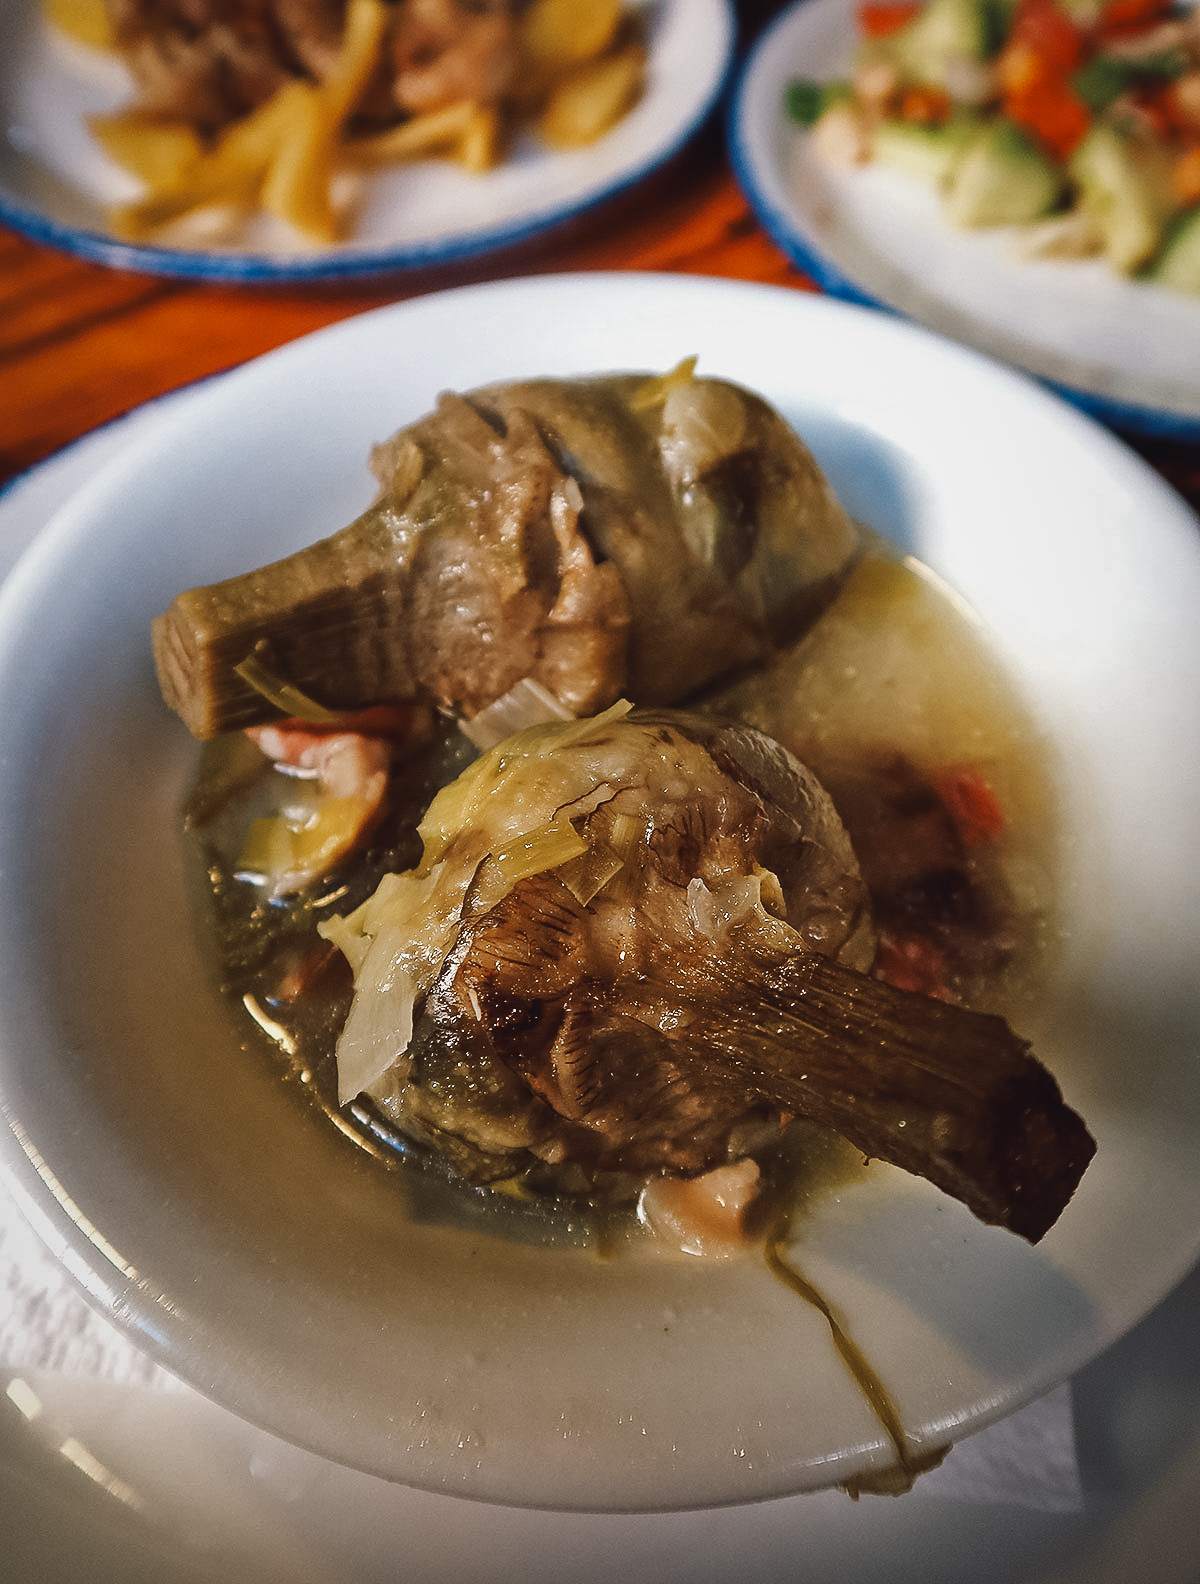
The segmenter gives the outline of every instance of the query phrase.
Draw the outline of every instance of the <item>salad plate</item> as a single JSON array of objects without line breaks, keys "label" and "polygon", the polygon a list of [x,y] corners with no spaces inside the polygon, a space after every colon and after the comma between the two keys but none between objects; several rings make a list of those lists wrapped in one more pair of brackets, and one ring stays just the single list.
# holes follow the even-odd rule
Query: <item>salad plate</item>
[{"label": "salad plate", "polygon": [[788,257],[837,298],[889,309],[1033,374],[1094,415],[1131,431],[1181,439],[1200,439],[1200,299],[1116,275],[1102,260],[1060,261],[1023,258],[1011,227],[973,233],[954,228],[942,218],[935,193],[876,165],[835,170],[818,158],[809,135],[788,122],[784,93],[792,79],[827,81],[847,77],[858,35],[853,0],[803,0],[787,8],[756,42],[734,92],[729,125],[730,153],[740,182],[761,221]]},{"label": "salad plate", "polygon": [[442,265],[514,245],[600,205],[652,173],[679,152],[711,112],[721,93],[732,56],[735,28],[730,0],[637,0],[646,17],[649,52],[646,88],[640,101],[609,133],[588,148],[552,152],[529,136],[518,140],[507,160],[485,175],[471,175],[446,161],[425,161],[386,169],[368,179],[352,236],[333,247],[307,247],[264,221],[238,245],[129,243],[113,235],[106,223],[106,208],[138,195],[138,183],[107,160],[88,132],[85,116],[117,110],[131,98],[131,81],[119,60],[71,41],[46,25],[35,0],[0,0],[0,28],[7,43],[0,65],[0,220],[32,237],[113,267],[184,277],[251,282],[347,278]]},{"label": "salad plate", "polygon": [[440,390],[526,376],[674,366],[684,355],[766,394],[807,439],[851,512],[923,559],[970,604],[1055,747],[1063,839],[1063,957],[1046,1023],[1046,1058],[1098,1140],[1098,1154],[1061,1221],[1036,1248],[980,1223],[927,1185],[875,1166],[806,1214],[800,1257],[891,1391],[912,1444],[933,1450],[1000,1419],[1094,1358],[1162,1298],[1200,1253],[1200,1083],[1194,959],[1200,819],[1187,791],[1199,764],[1200,643],[1192,618],[1200,588],[1196,518],[1133,455],[1031,381],[903,322],[804,294],[700,279],[589,275],[490,285],[425,297],[326,330],[212,383],[119,452],[54,516],[0,593],[0,861],[12,901],[0,926],[0,1157],[9,1191],[94,1304],[179,1378],[285,1441],[394,1482],[519,1505],[606,1511],[698,1507],[824,1487],[888,1465],[892,1452],[822,1321],[754,1257],[714,1264],[634,1250],[601,1260],[566,1218],[538,1238],[471,1195],[447,1199],[354,1148],[248,1052],[244,1031],[215,990],[198,943],[178,824],[195,746],[158,698],[148,640],[150,620],[178,591],[284,554],[346,523],[370,500],[369,446],[427,410]]}]

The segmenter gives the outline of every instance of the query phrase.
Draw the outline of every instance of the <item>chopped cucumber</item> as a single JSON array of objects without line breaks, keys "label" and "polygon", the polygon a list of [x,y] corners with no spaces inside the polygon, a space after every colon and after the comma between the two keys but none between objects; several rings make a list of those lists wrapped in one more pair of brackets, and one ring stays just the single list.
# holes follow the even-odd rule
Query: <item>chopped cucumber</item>
[{"label": "chopped cucumber", "polygon": [[1011,32],[1018,0],[983,0],[983,14],[985,30],[985,55],[990,57],[999,51],[1007,41]]},{"label": "chopped cucumber", "polygon": [[1072,154],[1068,170],[1079,188],[1081,207],[1094,218],[1104,239],[1104,254],[1115,269],[1125,274],[1134,273],[1158,252],[1174,204],[1170,191],[1168,155],[1158,146],[1139,141],[1110,122],[1097,122]]},{"label": "chopped cucumber", "polygon": [[1054,209],[1064,189],[1063,175],[1030,138],[1013,123],[1001,117],[980,128],[968,144],[957,163],[946,196],[945,216],[956,226],[974,228],[1026,223],[1042,218]]},{"label": "chopped cucumber", "polygon": [[1101,111],[1110,107],[1123,95],[1142,86],[1159,87],[1180,77],[1189,69],[1189,58],[1183,49],[1170,48],[1136,59],[1110,54],[1098,53],[1072,74],[1072,84],[1079,97],[1094,111]]},{"label": "chopped cucumber", "polygon": [[1200,203],[1188,210],[1173,224],[1162,252],[1148,273],[1148,278],[1157,284],[1182,292],[1200,294]]},{"label": "chopped cucumber", "polygon": [[923,10],[897,32],[878,42],[880,52],[891,58],[906,78],[946,88],[948,74],[952,76],[955,62],[966,61],[976,63],[984,60],[993,47],[994,24],[989,0],[930,0]]},{"label": "chopped cucumber", "polygon": [[959,116],[940,126],[923,125],[885,118],[874,130],[872,137],[872,155],[879,163],[939,190],[945,188],[951,180],[964,151],[978,130],[978,122],[971,116]]}]

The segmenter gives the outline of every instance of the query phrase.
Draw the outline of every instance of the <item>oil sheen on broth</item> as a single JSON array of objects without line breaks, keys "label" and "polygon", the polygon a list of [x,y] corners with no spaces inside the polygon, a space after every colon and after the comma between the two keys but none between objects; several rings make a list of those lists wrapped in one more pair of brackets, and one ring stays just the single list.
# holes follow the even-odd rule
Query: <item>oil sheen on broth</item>
[{"label": "oil sheen on broth", "polygon": [[[1054,821],[1049,754],[1032,720],[969,613],[922,567],[872,543],[832,606],[810,632],[770,667],[703,700],[701,708],[746,721],[784,744],[823,780],[851,834],[871,893],[881,942],[877,971],[900,985],[1024,1022],[1034,1004],[1053,940]],[[415,827],[437,788],[454,778],[476,753],[455,724],[436,721],[422,750],[393,771],[389,812],[364,851],[307,892],[275,902],[238,876],[238,859],[251,820],[294,801],[298,787],[239,733],[206,744],[187,819],[210,955],[223,990],[258,1027],[252,1035],[301,1103],[401,1173],[447,1174],[361,1103],[338,1110],[334,1046],[354,988],[344,958],[315,933],[320,920],[350,911],[373,892],[384,871],[413,867],[421,854]],[[809,1123],[795,1123],[766,1156],[760,1222],[786,1201],[799,1215],[813,1196],[865,1169],[859,1152]],[[644,1236],[627,1204],[558,1204],[494,1189],[486,1194],[499,1232],[595,1244],[638,1241]],[[445,1192],[470,1203],[476,1221],[480,1191],[444,1180]]]}]

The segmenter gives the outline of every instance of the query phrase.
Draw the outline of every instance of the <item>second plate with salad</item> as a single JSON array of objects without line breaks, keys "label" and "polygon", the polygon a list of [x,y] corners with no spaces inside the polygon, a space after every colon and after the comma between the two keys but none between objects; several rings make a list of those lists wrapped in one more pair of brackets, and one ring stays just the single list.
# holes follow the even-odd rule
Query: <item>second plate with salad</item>
[{"label": "second plate with salad", "polygon": [[834,296],[896,310],[940,332],[1034,373],[1100,417],[1140,432],[1187,439],[1200,437],[1200,297],[1115,269],[1104,256],[1033,256],[1031,226],[1024,224],[965,227],[952,223],[936,185],[881,162],[830,160],[818,137],[788,113],[788,96],[797,82],[820,94],[850,79],[864,33],[862,8],[851,0],[803,0],[780,16],[755,47],[736,92],[731,121],[731,150],[738,176],[764,224],[787,254]]}]

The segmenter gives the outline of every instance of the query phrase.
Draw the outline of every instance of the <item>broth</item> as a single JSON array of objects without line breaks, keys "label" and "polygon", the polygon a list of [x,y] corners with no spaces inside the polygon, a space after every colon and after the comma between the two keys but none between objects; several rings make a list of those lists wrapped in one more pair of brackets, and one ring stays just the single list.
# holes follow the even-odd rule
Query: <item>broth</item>
[{"label": "broth", "polygon": [[[1053,936],[1053,803],[1046,748],[1011,684],[967,613],[924,569],[876,544],[865,554],[838,598],[808,635],[768,668],[710,695],[699,707],[743,720],[780,741],[815,771],[833,797],[865,869],[881,941],[875,972],[895,983],[1020,1020],[1034,999]],[[276,901],[238,874],[238,861],[251,820],[294,800],[297,786],[240,733],[208,743],[187,815],[193,849],[201,864],[206,937],[222,988],[256,1024],[255,1039],[299,1098],[384,1163],[403,1170],[448,1175],[440,1160],[398,1131],[364,1098],[339,1108],[334,1050],[354,989],[345,957],[316,933],[319,921],[350,911],[372,893],[385,871],[410,869],[421,856],[416,826],[432,796],[476,755],[455,724],[443,721],[392,774],[388,813],[366,849],[307,891]],[[863,1169],[861,1155],[840,1139],[801,1120],[760,1155],[766,1183],[760,1220],[774,1214],[784,1196],[795,1207]],[[573,1233],[599,1245],[641,1236],[629,1208],[593,1200],[568,1207]],[[556,1219],[554,1209],[508,1184],[487,1194],[506,1226],[527,1217]],[[966,786],[966,806],[948,810],[946,800]],[[451,1181],[449,1192],[477,1196],[481,1190]]]}]

